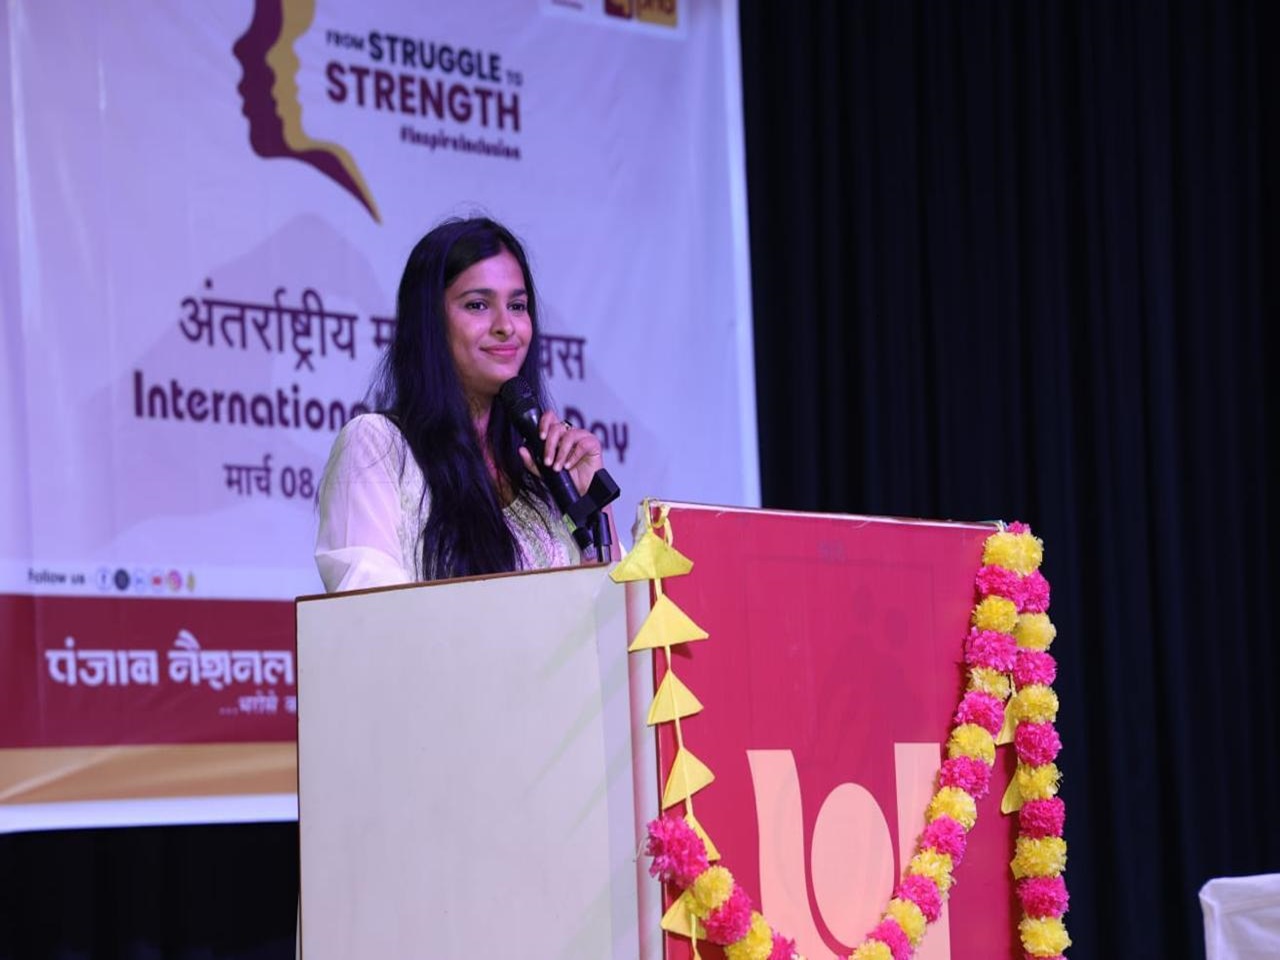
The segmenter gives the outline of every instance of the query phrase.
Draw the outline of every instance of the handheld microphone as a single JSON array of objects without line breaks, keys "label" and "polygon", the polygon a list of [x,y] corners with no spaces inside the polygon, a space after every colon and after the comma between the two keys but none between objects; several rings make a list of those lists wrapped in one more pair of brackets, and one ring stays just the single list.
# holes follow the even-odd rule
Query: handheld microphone
[{"label": "handheld microphone", "polygon": [[567,470],[553,470],[542,462],[545,455],[544,444],[539,431],[541,412],[536,398],[527,382],[518,376],[505,382],[499,389],[498,398],[524,440],[539,467],[540,474],[556,505],[571,522],[571,532],[580,549],[584,551],[592,547],[592,537],[587,521],[593,511],[590,499],[584,502]]}]

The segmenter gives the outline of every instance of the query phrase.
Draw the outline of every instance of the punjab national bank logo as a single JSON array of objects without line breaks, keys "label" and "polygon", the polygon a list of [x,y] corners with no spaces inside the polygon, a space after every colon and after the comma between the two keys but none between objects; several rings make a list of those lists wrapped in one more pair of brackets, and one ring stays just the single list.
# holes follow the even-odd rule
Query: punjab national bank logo
[{"label": "punjab national bank logo", "polygon": [[244,70],[238,89],[243,101],[243,111],[249,122],[250,145],[256,154],[267,159],[281,158],[294,159],[309,165],[355,197],[377,222],[381,222],[378,208],[359,168],[348,150],[338,144],[311,138],[303,127],[297,79],[300,63],[293,44],[311,27],[315,14],[315,0],[255,0],[252,22],[235,44],[232,51]]},{"label": "punjab national bank logo", "polygon": [[673,27],[678,24],[678,0],[603,0],[605,13],[610,16]]}]

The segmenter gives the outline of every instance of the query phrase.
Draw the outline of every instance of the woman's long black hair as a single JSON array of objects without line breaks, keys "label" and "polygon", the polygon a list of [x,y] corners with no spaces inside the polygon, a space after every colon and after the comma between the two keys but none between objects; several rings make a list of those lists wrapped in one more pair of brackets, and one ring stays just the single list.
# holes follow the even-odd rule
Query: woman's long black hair
[{"label": "woman's long black hair", "polygon": [[[381,365],[373,393],[379,409],[393,417],[425,478],[430,507],[423,535],[422,566],[426,578],[437,579],[515,570],[521,563],[516,541],[504,521],[499,492],[491,479],[448,344],[444,293],[455,278],[475,263],[507,251],[518,261],[524,278],[532,335],[520,373],[544,409],[546,405],[539,361],[539,328],[537,302],[532,276],[522,244],[504,227],[488,218],[449,219],[428,232],[410,253],[398,290],[395,337]],[[496,466],[514,496],[548,501],[547,489],[524,465],[519,455],[520,439],[501,403],[494,402],[486,433]]]}]

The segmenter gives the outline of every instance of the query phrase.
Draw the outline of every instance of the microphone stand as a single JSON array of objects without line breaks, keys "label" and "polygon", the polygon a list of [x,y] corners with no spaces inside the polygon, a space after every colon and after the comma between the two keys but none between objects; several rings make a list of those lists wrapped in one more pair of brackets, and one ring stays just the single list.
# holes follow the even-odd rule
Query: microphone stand
[{"label": "microphone stand", "polygon": [[606,513],[602,510],[593,515],[592,519],[593,535],[595,546],[596,558],[598,562],[606,563],[610,561],[612,553],[611,549],[612,541],[609,521]]},{"label": "microphone stand", "polygon": [[573,506],[571,517],[575,524],[574,537],[585,552],[586,547],[578,536],[579,532],[584,532],[593,544],[596,560],[600,562],[608,562],[611,558],[612,537],[608,518],[603,509],[619,497],[620,489],[607,470],[602,468],[596,472],[587,491]]}]

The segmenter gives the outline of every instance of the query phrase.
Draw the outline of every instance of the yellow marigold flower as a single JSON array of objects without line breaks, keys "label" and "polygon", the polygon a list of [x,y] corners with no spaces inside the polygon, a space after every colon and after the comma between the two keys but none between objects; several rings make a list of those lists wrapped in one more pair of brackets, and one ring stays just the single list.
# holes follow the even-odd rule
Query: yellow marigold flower
[{"label": "yellow marigold flower", "polygon": [[1050,918],[1040,919],[1025,917],[1019,923],[1020,936],[1024,947],[1029,954],[1039,957],[1051,957],[1060,955],[1072,944],[1061,918]]},{"label": "yellow marigold flower", "polygon": [[1061,773],[1053,762],[1036,767],[1031,767],[1020,764],[1015,774],[1018,790],[1024,800],[1037,800],[1048,799],[1057,795]]},{"label": "yellow marigold flower", "polygon": [[849,960],[892,960],[892,952],[886,944],[877,940],[868,940],[858,947],[849,955]]},{"label": "yellow marigold flower", "polygon": [[1037,683],[1023,688],[1015,694],[1010,702],[1010,710],[1017,721],[1028,721],[1037,723],[1052,722],[1056,720],[1059,704],[1056,693],[1049,687]]},{"label": "yellow marigold flower", "polygon": [[903,930],[913,947],[918,946],[926,931],[927,921],[919,907],[914,902],[905,899],[893,898],[888,904],[887,915],[893,918]]},{"label": "yellow marigold flower", "polygon": [[1016,851],[1010,866],[1016,879],[1033,876],[1055,876],[1061,874],[1065,868],[1067,850],[1064,838],[1051,836],[1042,838],[1019,837],[1016,842]]},{"label": "yellow marigold flower", "polygon": [[947,786],[940,789],[930,801],[926,814],[926,820],[930,822],[944,815],[959,822],[967,829],[971,829],[977,821],[976,801],[970,794],[956,787]]},{"label": "yellow marigold flower", "polygon": [[986,693],[1002,701],[1008,698],[1011,692],[1011,685],[1008,675],[990,668],[974,667],[969,674],[968,689]]},{"label": "yellow marigold flower", "polygon": [[1000,566],[1023,575],[1029,574],[1040,566],[1043,559],[1043,542],[1029,533],[1017,534],[1002,530],[988,538],[985,544],[983,559],[984,564]]},{"label": "yellow marigold flower", "polygon": [[984,545],[983,564],[999,566],[1012,570],[1021,553],[1017,535],[1006,531],[1000,531],[988,537]]},{"label": "yellow marigold flower", "polygon": [[733,877],[727,869],[721,866],[712,866],[700,874],[689,889],[691,897],[691,912],[699,919],[704,919],[714,910],[725,902],[731,894],[734,884]]},{"label": "yellow marigold flower", "polygon": [[1014,602],[1004,597],[989,595],[979,602],[975,607],[972,614],[972,623],[980,629],[997,631],[1003,633],[1012,633],[1018,621],[1017,609]]},{"label": "yellow marigold flower", "polygon": [[1028,532],[1020,535],[1022,554],[1026,569],[1018,572],[1029,574],[1040,567],[1043,561],[1043,541]]},{"label": "yellow marigold flower", "polygon": [[761,914],[753,912],[749,931],[746,936],[725,948],[726,960],[767,960],[772,951],[773,939],[772,930]]},{"label": "yellow marigold flower", "polygon": [[1046,613],[1026,613],[1019,617],[1013,632],[1015,638],[1019,646],[1029,649],[1046,651],[1056,637],[1056,628]]},{"label": "yellow marigold flower", "polygon": [[911,859],[905,872],[909,874],[923,876],[933,880],[942,894],[946,894],[953,881],[952,873],[953,867],[952,857],[948,854],[929,848],[921,850]]},{"label": "yellow marigold flower", "polygon": [[975,724],[961,724],[952,731],[947,744],[947,758],[968,757],[980,760],[990,766],[994,764],[995,756],[995,745],[993,736],[984,728]]}]

